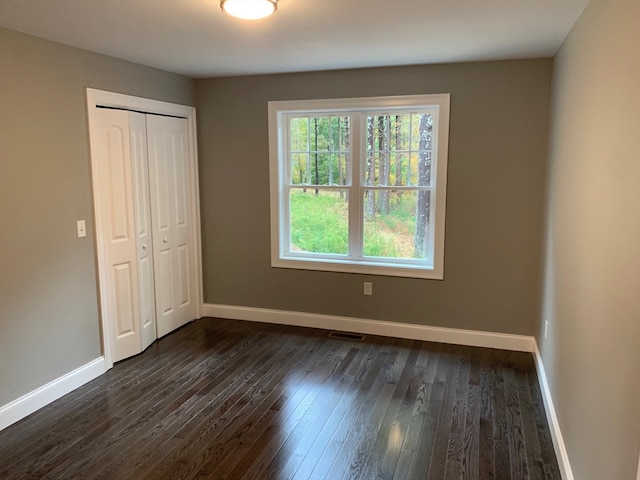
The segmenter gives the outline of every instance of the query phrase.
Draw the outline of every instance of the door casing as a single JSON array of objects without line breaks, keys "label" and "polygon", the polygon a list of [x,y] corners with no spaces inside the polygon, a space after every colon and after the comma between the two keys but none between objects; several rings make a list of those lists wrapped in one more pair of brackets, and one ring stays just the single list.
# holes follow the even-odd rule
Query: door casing
[{"label": "door casing", "polygon": [[106,369],[110,369],[113,365],[110,335],[112,318],[107,302],[107,282],[106,275],[107,263],[105,258],[103,240],[103,224],[99,178],[97,174],[99,170],[98,160],[96,123],[95,114],[97,107],[110,107],[155,114],[183,117],[187,120],[187,138],[189,153],[189,179],[191,195],[191,224],[194,247],[192,252],[194,269],[194,275],[196,318],[202,317],[202,265],[199,196],[196,126],[195,107],[176,104],[127,95],[87,88],[86,93],[90,142],[96,251],[98,272],[99,306],[102,330],[102,343]]}]

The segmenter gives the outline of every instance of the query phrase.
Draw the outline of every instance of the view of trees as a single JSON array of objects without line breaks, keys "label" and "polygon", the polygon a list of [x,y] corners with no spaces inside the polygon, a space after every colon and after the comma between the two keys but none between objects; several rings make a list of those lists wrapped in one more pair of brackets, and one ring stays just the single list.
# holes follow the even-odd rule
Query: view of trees
[{"label": "view of trees", "polygon": [[[405,258],[424,258],[428,239],[431,199],[429,190],[416,187],[431,187],[431,161],[433,134],[433,116],[427,113],[370,114],[362,118],[366,123],[366,141],[365,158],[361,167],[364,180],[364,255],[371,256]],[[350,116],[304,116],[291,118],[289,126],[290,156],[291,214],[291,235],[292,249],[322,253],[347,253],[348,239],[348,188],[351,181],[350,148],[351,134]]]},{"label": "view of trees", "polygon": [[290,128],[290,134],[291,144],[290,149],[292,165],[291,172],[291,184],[308,185],[347,185],[348,181],[347,175],[350,170],[349,164],[350,126],[349,117],[329,116],[331,117],[304,117],[291,119]]}]

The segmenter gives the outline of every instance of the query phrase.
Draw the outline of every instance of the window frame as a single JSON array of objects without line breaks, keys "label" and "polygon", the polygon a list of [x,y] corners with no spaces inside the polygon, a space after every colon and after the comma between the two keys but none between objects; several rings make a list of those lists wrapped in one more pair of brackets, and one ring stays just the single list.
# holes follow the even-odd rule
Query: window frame
[{"label": "window frame", "polygon": [[[442,280],[444,276],[444,252],[450,94],[414,95],[328,99],[273,101],[268,102],[271,234],[271,267],[433,279]],[[420,260],[382,257],[364,257],[362,250],[364,191],[369,190],[399,190],[391,187],[366,186],[363,162],[366,157],[366,146],[365,119],[367,115],[412,110],[433,109],[435,131],[432,142],[432,183],[427,189],[433,192],[431,201],[432,219],[433,252],[432,267]],[[292,116],[306,115],[317,116],[325,115],[350,116],[350,131],[355,140],[350,144],[351,170],[348,174],[349,180],[346,185],[319,186],[319,190],[349,190],[349,251],[358,253],[358,257],[336,254],[300,253],[289,251],[289,194],[291,187],[288,181],[289,163],[289,145],[288,128],[284,128],[284,123]],[[359,198],[355,203],[351,198]],[[317,188],[313,185],[307,188]]]}]

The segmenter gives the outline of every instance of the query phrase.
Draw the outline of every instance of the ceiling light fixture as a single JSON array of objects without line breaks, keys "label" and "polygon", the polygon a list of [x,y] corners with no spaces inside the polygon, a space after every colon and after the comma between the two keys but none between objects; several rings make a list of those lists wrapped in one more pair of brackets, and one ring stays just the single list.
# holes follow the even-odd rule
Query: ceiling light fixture
[{"label": "ceiling light fixture", "polygon": [[242,19],[253,20],[263,18],[275,12],[277,8],[277,0],[221,0],[220,5],[223,11],[231,15]]}]

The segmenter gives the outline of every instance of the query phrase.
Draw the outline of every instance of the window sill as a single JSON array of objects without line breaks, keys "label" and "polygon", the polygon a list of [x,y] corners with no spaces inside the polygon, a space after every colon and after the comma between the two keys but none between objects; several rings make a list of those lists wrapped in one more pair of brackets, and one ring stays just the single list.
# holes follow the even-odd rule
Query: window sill
[{"label": "window sill", "polygon": [[272,267],[277,268],[309,270],[318,271],[338,272],[358,274],[388,276],[439,280],[443,280],[443,275],[442,268],[438,269],[423,266],[409,265],[390,262],[374,262],[345,260],[307,259],[303,260],[290,258],[273,258]]}]

